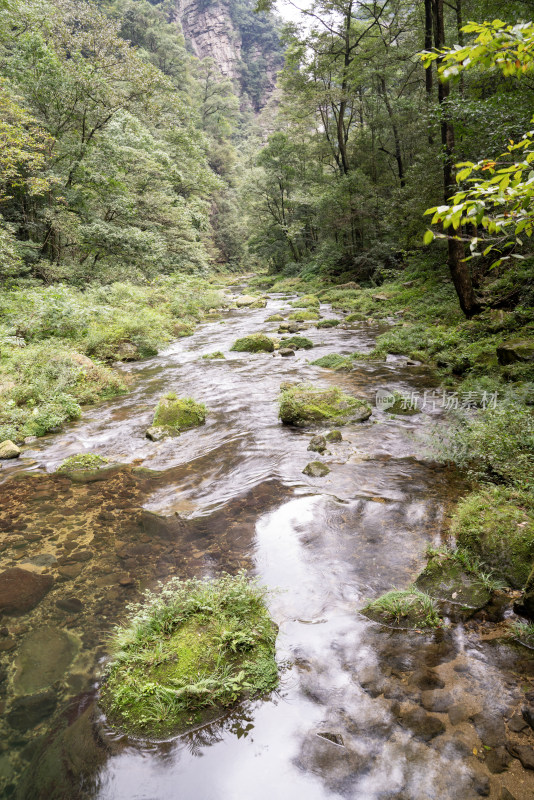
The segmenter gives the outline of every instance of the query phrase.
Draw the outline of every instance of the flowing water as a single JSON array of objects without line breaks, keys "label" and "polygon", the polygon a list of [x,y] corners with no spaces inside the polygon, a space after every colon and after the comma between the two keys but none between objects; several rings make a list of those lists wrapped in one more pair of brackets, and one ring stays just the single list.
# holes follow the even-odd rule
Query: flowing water
[{"label": "flowing water", "polygon": [[[408,586],[425,562],[425,549],[444,540],[448,510],[463,489],[455,476],[424,456],[423,440],[439,410],[398,417],[375,408],[370,421],[343,427],[343,438],[323,459],[332,470],[326,478],[306,478],[301,471],[317,455],[306,450],[313,431],[282,426],[276,414],[280,382],[291,380],[338,385],[373,402],[377,388],[422,393],[434,385],[426,369],[394,357],[383,363],[359,362],[352,373],[335,374],[308,363],[328,353],[370,350],[379,328],[366,324],[305,331],[316,347],[292,357],[228,352],[235,338],[260,330],[276,335],[277,323],[265,322],[270,314],[289,311],[288,298],[272,295],[265,309],[227,312],[149,361],[123,367],[134,380],[131,394],[88,410],[83,420],[62,433],[40,440],[17,461],[3,467],[1,520],[3,569],[14,569],[12,608],[0,631],[3,749],[0,753],[0,775],[4,796],[32,800],[123,800],[216,800],[329,799],[467,800],[481,796],[522,800],[534,797],[534,773],[507,755],[506,743],[530,746],[532,733],[516,715],[526,694],[534,688],[534,660],[529,650],[502,642],[484,616],[431,634],[381,628],[358,613],[366,599],[391,588]],[[269,698],[245,703],[210,726],[163,743],[133,740],[109,729],[97,706],[97,688],[108,632],[144,590],[171,576],[208,576],[244,567],[274,589],[269,608],[280,629],[277,646],[282,669],[280,689]],[[168,390],[205,402],[210,411],[205,426],[155,444],[144,437],[159,396]],[[80,484],[52,472],[66,456],[91,451],[128,466],[108,472],[102,480]],[[202,360],[203,353],[223,350],[225,360]]]}]

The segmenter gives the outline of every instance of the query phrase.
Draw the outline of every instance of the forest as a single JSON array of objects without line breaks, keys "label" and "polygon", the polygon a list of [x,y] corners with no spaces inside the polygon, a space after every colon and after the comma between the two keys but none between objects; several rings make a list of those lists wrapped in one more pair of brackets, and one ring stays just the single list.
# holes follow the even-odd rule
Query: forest
[{"label": "forest", "polygon": [[[184,800],[235,796],[207,777],[223,767],[214,752],[225,746],[244,767],[235,787],[253,800],[310,792],[311,800],[529,799],[534,788],[534,1],[523,0],[0,0],[0,469],[4,498],[0,503],[0,616],[0,706],[8,711],[0,725],[0,793],[25,800],[137,797],[128,760],[146,777],[146,797],[171,798],[175,781],[185,779]],[[148,736],[156,749],[183,732],[168,780],[147,772],[137,737]],[[316,737],[295,733],[294,719],[257,700],[274,691],[290,698]],[[266,745],[259,774],[253,766],[252,732]],[[88,688],[104,675],[99,707]],[[279,730],[280,752],[266,732]],[[198,753],[212,766],[202,775]]]}]

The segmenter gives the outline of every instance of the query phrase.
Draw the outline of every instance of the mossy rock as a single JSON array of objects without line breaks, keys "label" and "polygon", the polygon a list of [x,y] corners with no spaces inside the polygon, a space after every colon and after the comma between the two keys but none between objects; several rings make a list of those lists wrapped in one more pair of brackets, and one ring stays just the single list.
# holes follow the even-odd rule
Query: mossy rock
[{"label": "mossy rock", "polygon": [[[529,619],[534,620],[534,563],[523,590],[523,597],[514,605],[514,609],[518,613],[529,618]],[[532,643],[534,646],[534,639]]]},{"label": "mossy rock", "polygon": [[266,299],[260,298],[253,303],[248,307],[251,309],[261,309],[266,307],[267,303]]},{"label": "mossy rock", "polygon": [[470,494],[460,501],[452,521],[451,530],[459,545],[477,556],[482,563],[513,588],[521,589],[527,581],[534,559],[534,514],[531,503],[527,495],[508,489],[497,487],[489,487]]},{"label": "mossy rock", "polygon": [[314,347],[313,342],[309,339],[305,337],[301,336],[294,336],[290,337],[281,339],[281,344],[285,347],[290,347],[296,349],[310,349]]},{"label": "mossy rock", "polygon": [[71,456],[65,459],[56,470],[56,473],[63,475],[76,483],[89,483],[104,480],[110,477],[122,468],[122,464],[110,463],[108,459],[93,453],[86,453]]},{"label": "mossy rock", "polygon": [[328,443],[337,443],[341,442],[343,438],[341,432],[338,430],[333,430],[326,434],[325,438]]},{"label": "mossy rock", "polygon": [[289,319],[298,322],[314,321],[321,318],[319,312],[313,311],[307,311],[300,311],[294,312],[289,315]]},{"label": "mossy rock", "polygon": [[440,603],[443,612],[450,616],[458,617],[466,619],[474,613],[488,604],[491,598],[491,593],[483,584],[477,574],[467,571],[459,561],[450,556],[440,554],[430,559],[427,565],[415,581],[416,587]]},{"label": "mossy rock", "polygon": [[437,605],[433,598],[414,587],[407,590],[392,590],[370,602],[362,609],[362,613],[368,618],[379,623],[397,628],[410,629],[436,628],[440,626],[443,622],[438,612]]},{"label": "mossy rock", "polygon": [[297,308],[318,308],[320,304],[319,298],[314,295],[303,295],[295,301],[291,303],[292,307]]},{"label": "mossy rock", "polygon": [[521,340],[517,341],[509,341],[504,343],[497,347],[497,356],[499,364],[503,365],[507,365],[519,362],[534,362],[534,342],[531,340]]},{"label": "mossy rock", "polygon": [[269,322],[282,322],[284,321],[284,317],[282,315],[278,314],[274,314],[274,315],[269,316],[266,321]]},{"label": "mossy rock", "polygon": [[272,339],[264,334],[259,333],[238,339],[231,348],[232,351],[257,353],[260,352],[274,352],[274,343]]},{"label": "mossy rock", "polygon": [[206,409],[205,405],[190,398],[178,398],[176,394],[172,392],[165,395],[158,403],[154,416],[152,427],[158,428],[162,428],[169,434],[178,434],[181,432],[204,424],[206,417]]},{"label": "mossy rock", "polygon": [[215,352],[204,354],[202,357],[202,359],[206,360],[225,359],[224,353],[220,351],[213,351]]},{"label": "mossy rock", "polygon": [[318,329],[325,328],[331,328],[339,326],[341,324],[341,320],[335,319],[325,319],[317,322],[316,326]]},{"label": "mossy rock", "polygon": [[351,323],[364,321],[366,319],[366,315],[360,312],[354,312],[347,315],[344,320],[345,323]]},{"label": "mossy rock", "polygon": [[280,406],[279,416],[284,424],[303,426],[312,423],[334,424],[341,425],[351,422],[359,422],[368,419],[371,415],[372,411],[370,407],[364,400],[345,393],[337,387],[327,388],[317,388],[303,384],[298,384],[282,389],[279,400]]},{"label": "mossy rock", "polygon": [[312,362],[313,365],[328,369],[331,369],[337,371],[351,371],[353,367],[353,364],[350,358],[333,353],[335,354],[329,354],[318,359]]},{"label": "mossy rock", "polygon": [[391,393],[391,399],[389,403],[384,405],[382,408],[390,414],[397,415],[406,415],[408,416],[419,413],[420,410],[417,405],[412,403],[409,397],[395,391],[396,392]]},{"label": "mossy rock", "polygon": [[149,736],[170,736],[214,719],[224,709],[247,697],[262,695],[274,689],[279,681],[274,647],[278,628],[270,618],[265,603],[266,591],[240,573],[236,576],[225,575],[213,580],[172,580],[155,593],[146,592],[144,601],[135,608],[129,623],[116,629],[110,645],[111,655],[101,692],[101,704],[111,724],[133,734]]},{"label": "mossy rock", "polygon": [[316,460],[307,464],[303,470],[303,474],[315,478],[324,477],[330,473],[330,469],[327,465],[320,461]]},{"label": "mossy rock", "polygon": [[181,338],[191,336],[194,332],[196,327],[194,323],[186,322],[176,322],[173,327],[173,334],[177,337]]}]

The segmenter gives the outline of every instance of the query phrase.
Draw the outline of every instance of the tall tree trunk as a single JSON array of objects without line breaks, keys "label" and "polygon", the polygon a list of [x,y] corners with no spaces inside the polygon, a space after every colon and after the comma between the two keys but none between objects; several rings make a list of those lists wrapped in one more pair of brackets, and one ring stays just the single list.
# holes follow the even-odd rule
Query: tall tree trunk
[{"label": "tall tree trunk", "polygon": [[[433,19],[432,0],[424,0],[425,10],[425,50],[430,51],[433,45]],[[427,104],[430,106],[433,94],[433,80],[432,63],[425,67],[425,83]],[[429,122],[428,140],[430,145],[433,145],[432,124]]]},{"label": "tall tree trunk", "polygon": [[405,174],[399,132],[387,91],[385,80],[383,77],[380,77],[380,87],[391,124],[393,134],[395,151],[395,159],[397,163],[398,175],[401,188],[405,188]]},{"label": "tall tree trunk", "polygon": [[[448,240],[448,263],[453,282],[459,299],[460,305],[466,317],[470,318],[479,311],[480,307],[475,296],[470,271],[465,259],[464,247],[462,241],[451,236]],[[441,111],[441,136],[444,158],[443,174],[444,180],[444,200],[447,205],[455,190],[453,153],[454,149],[454,127],[449,115],[446,102],[449,96],[450,88],[448,82],[438,81],[438,100]],[[435,45],[437,49],[442,49],[445,45],[445,39],[443,5],[443,0],[433,0],[435,25]]]}]

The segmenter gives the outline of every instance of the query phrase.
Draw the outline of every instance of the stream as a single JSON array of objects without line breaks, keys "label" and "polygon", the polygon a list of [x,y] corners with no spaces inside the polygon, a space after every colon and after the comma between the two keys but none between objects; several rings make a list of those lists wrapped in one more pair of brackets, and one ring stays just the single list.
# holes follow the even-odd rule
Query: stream
[{"label": "stream", "polygon": [[[484,617],[427,633],[382,628],[359,613],[366,600],[394,587],[408,587],[426,562],[425,548],[445,542],[447,515],[464,488],[457,475],[429,459],[423,439],[443,411],[428,409],[410,416],[394,416],[374,407],[377,389],[424,393],[437,384],[425,367],[395,356],[382,363],[357,361],[351,373],[335,373],[308,363],[326,354],[371,350],[380,326],[363,323],[303,331],[316,345],[293,356],[229,352],[236,338],[260,331],[277,336],[278,322],[265,322],[271,314],[290,312],[291,297],[270,295],[265,309],[225,311],[150,360],[120,367],[132,377],[132,392],[87,410],[82,420],[29,446],[17,461],[3,464],[0,515],[2,569],[14,571],[8,610],[0,620],[1,796],[27,800],[332,800],[345,797],[356,800],[470,800],[482,796],[503,800],[534,798],[534,749],[531,769],[508,755],[507,743],[532,749],[533,734],[518,714],[526,693],[534,692],[534,654],[524,647],[501,641]],[[271,697],[245,702],[209,726],[164,742],[135,740],[109,728],[98,709],[97,690],[109,632],[145,590],[170,577],[210,576],[245,568],[273,590],[268,605],[279,630],[276,654],[281,665],[280,687]],[[332,471],[324,478],[307,478],[301,470],[318,456],[306,450],[314,430],[281,425],[277,405],[280,384],[286,380],[337,386],[366,398],[374,408],[371,420],[342,427],[343,439],[322,458]],[[169,390],[205,403],[209,411],[205,426],[156,443],[145,438],[158,398]],[[92,451],[124,465],[93,482],[77,483],[53,472],[66,456]],[[226,359],[203,360],[200,356],[220,349]],[[322,305],[322,317],[343,317]]]}]

